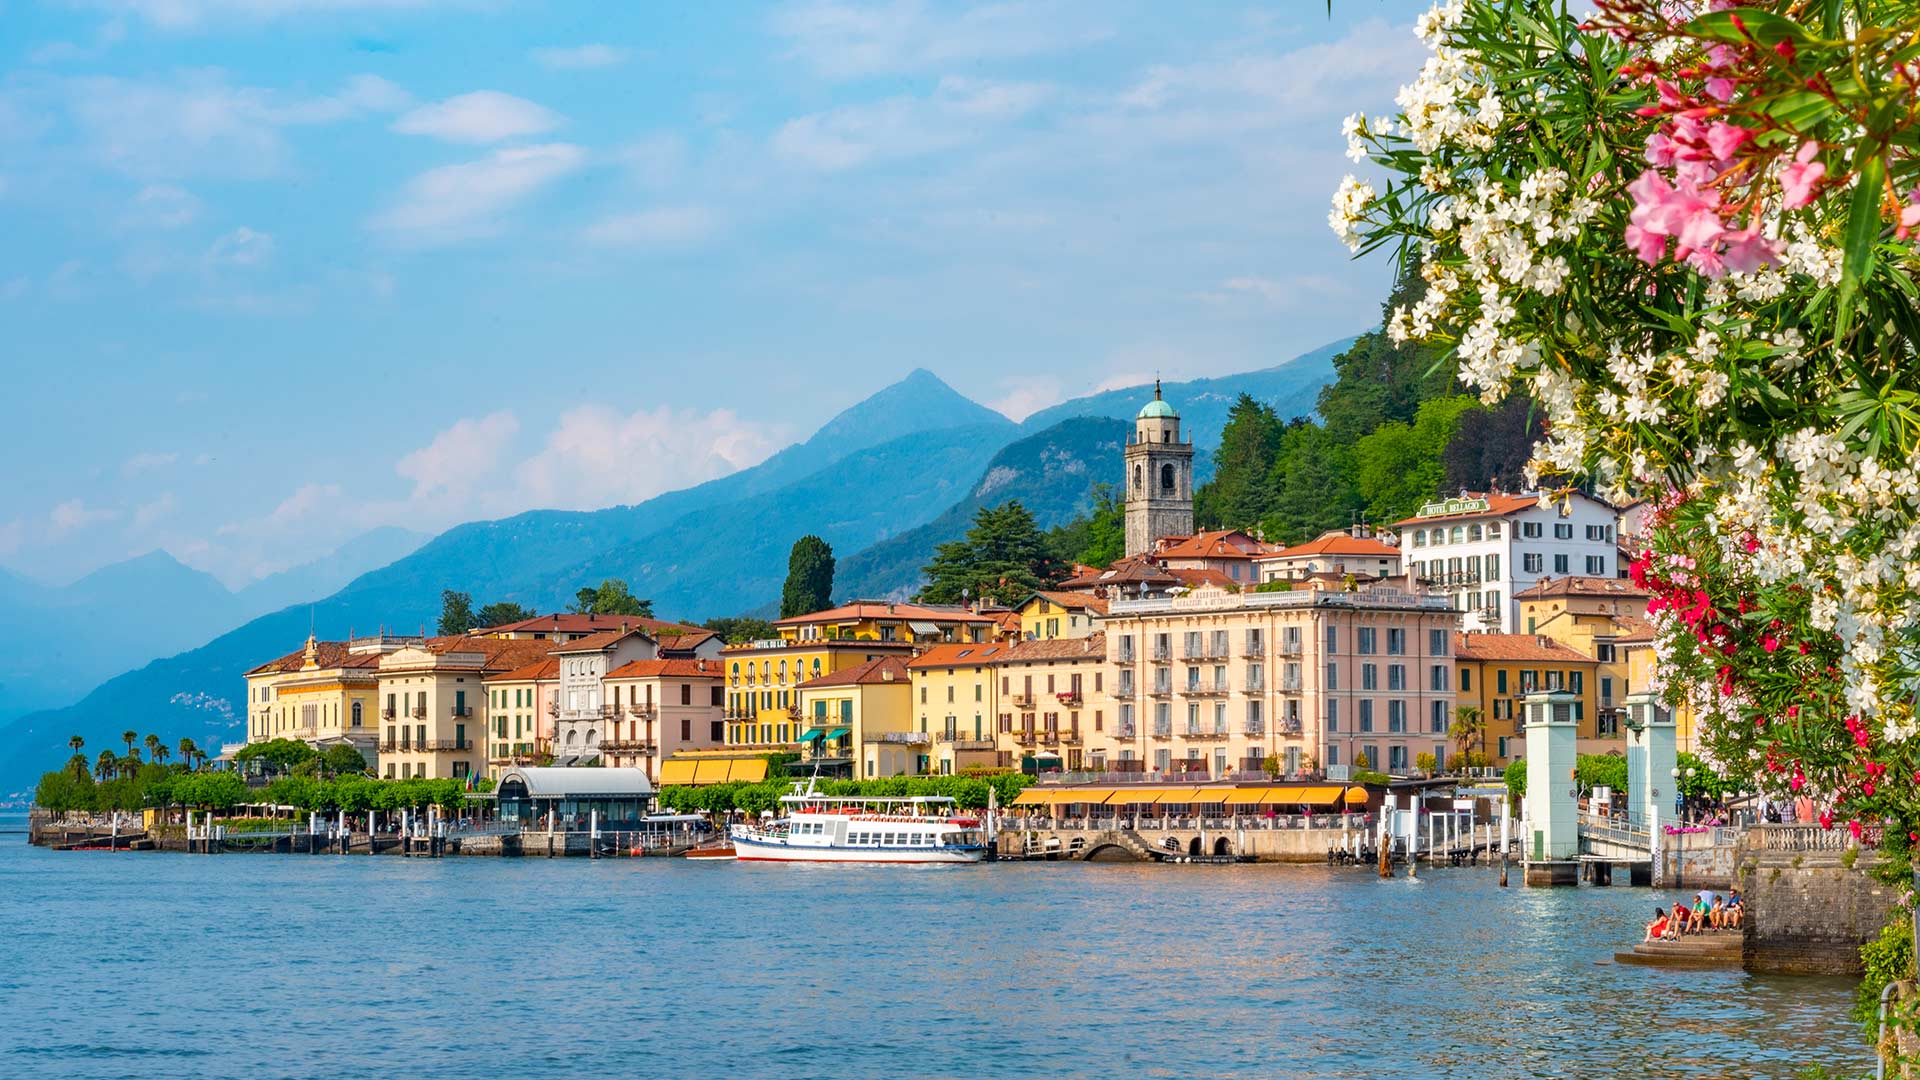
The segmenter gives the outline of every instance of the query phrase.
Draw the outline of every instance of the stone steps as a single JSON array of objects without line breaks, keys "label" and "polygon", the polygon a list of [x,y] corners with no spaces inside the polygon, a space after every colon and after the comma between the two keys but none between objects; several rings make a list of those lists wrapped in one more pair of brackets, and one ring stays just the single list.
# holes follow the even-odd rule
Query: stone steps
[{"label": "stone steps", "polygon": [[1739,931],[1709,931],[1679,939],[1636,944],[1630,952],[1616,952],[1615,962],[1656,966],[1740,966],[1743,958],[1743,934]]}]

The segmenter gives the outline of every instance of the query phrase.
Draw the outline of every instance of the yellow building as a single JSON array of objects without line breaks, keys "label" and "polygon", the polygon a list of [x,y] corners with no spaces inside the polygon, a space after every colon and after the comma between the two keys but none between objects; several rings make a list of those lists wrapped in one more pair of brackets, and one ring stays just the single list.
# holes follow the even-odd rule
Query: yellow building
[{"label": "yellow building", "polygon": [[[1645,693],[1658,685],[1657,662],[1651,626],[1621,636],[1615,643],[1627,670],[1626,681],[1631,693]],[[1678,704],[1670,706],[1663,701],[1659,707],[1671,711],[1675,729],[1677,750],[1696,754],[1699,749],[1695,741],[1695,726],[1691,705],[1682,699]]]},{"label": "yellow building", "polygon": [[371,767],[378,752],[377,673],[382,657],[421,639],[381,636],[342,642],[323,642],[310,635],[302,649],[248,671],[247,742],[262,742],[281,738],[301,740],[319,748],[344,741],[359,748]]},{"label": "yellow building", "polygon": [[1589,577],[1547,578],[1514,595],[1520,611],[1520,624],[1529,633],[1542,634],[1596,661],[1596,737],[1620,739],[1623,751],[1624,697],[1647,684],[1633,681],[1620,646],[1622,639],[1647,629],[1646,610],[1650,594],[1625,578]]},{"label": "yellow building", "polygon": [[726,744],[732,747],[791,748],[807,725],[800,714],[796,688],[807,680],[833,674],[889,655],[905,661],[915,652],[911,642],[846,639],[789,640],[780,638],[727,648],[719,657],[725,674],[725,702]]},{"label": "yellow building", "polygon": [[999,709],[998,676],[992,664],[1011,650],[1011,644],[996,642],[935,645],[907,663],[910,675],[917,730],[931,735],[932,759],[930,771],[948,776],[970,766],[993,766],[999,764],[996,732]]},{"label": "yellow building", "polygon": [[1083,638],[1095,632],[1097,618],[1108,613],[1107,600],[1085,593],[1044,591],[1035,593],[1013,607],[1020,620],[1020,638],[1024,640],[1047,640],[1063,638]]},{"label": "yellow building", "polygon": [[504,673],[483,678],[487,701],[487,758],[489,775],[497,781],[504,772],[518,765],[543,765],[551,762],[554,721],[558,713],[559,660],[547,657]]},{"label": "yellow building", "polygon": [[1580,696],[1574,705],[1579,753],[1602,753],[1619,748],[1617,738],[1599,736],[1595,692],[1597,662],[1543,635],[1474,633],[1455,635],[1457,683],[1456,706],[1475,709],[1481,725],[1481,736],[1469,750],[1481,751],[1481,740],[1490,764],[1501,765],[1525,755],[1524,726],[1520,699],[1539,690],[1564,690]]},{"label": "yellow building", "polygon": [[818,612],[779,620],[773,624],[786,642],[845,640],[930,644],[948,642],[982,642],[992,639],[997,628],[996,619],[956,605],[926,605],[869,601],[858,601]]},{"label": "yellow building", "polygon": [[[1018,767],[1026,757],[1036,758],[1036,768],[1105,771],[1122,746],[1134,746],[1134,740],[1116,738],[1114,700],[1108,695],[1105,635],[1098,633],[1086,637],[1018,642],[994,663],[1001,709],[996,729],[998,765]],[[1226,771],[1224,758],[1218,764],[1221,775]]]},{"label": "yellow building", "polygon": [[488,766],[486,676],[512,671],[544,658],[557,643],[550,641],[461,636],[427,638],[381,657],[378,671],[381,725],[379,775],[385,778],[462,778],[483,774]]},{"label": "yellow building", "polygon": [[911,678],[904,659],[885,656],[804,682],[796,688],[799,712],[807,726],[799,735],[804,761],[835,769],[846,768],[859,779],[926,773],[931,762],[931,738],[914,727]]}]

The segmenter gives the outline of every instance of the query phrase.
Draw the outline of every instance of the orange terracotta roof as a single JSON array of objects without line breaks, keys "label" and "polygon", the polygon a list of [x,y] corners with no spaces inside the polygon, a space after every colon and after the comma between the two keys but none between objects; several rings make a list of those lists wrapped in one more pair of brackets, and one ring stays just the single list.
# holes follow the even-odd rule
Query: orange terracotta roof
[{"label": "orange terracotta roof", "polygon": [[1395,522],[1396,526],[1442,521],[1460,521],[1478,518],[1503,517],[1538,506],[1538,495],[1514,495],[1502,493],[1466,492],[1465,497],[1486,500],[1489,504],[1487,509],[1448,515],[1417,516],[1405,518]]},{"label": "orange terracotta roof", "polygon": [[482,681],[495,682],[545,681],[558,679],[559,661],[551,656],[499,674],[486,676]]},{"label": "orange terracotta roof", "polygon": [[1401,553],[1399,548],[1372,538],[1355,537],[1344,531],[1333,531],[1314,540],[1282,549],[1264,558],[1277,559],[1326,555],[1348,555],[1387,558],[1398,558]]},{"label": "orange terracotta roof", "polygon": [[638,637],[652,640],[651,636],[642,629],[636,627],[625,629],[615,629],[595,633],[562,643],[551,643],[551,650],[556,653],[579,653],[603,651],[631,638]]},{"label": "orange terracotta roof", "polygon": [[1457,658],[1470,661],[1527,661],[1561,663],[1596,663],[1592,659],[1567,646],[1541,635],[1529,634],[1456,633],[1454,639]]},{"label": "orange terracotta roof", "polygon": [[955,643],[935,645],[906,663],[909,669],[972,666],[990,663],[1002,657],[1013,647],[1009,644],[1000,642],[983,643]]},{"label": "orange terracotta roof", "polygon": [[1063,638],[1030,640],[1014,643],[1002,659],[1005,663],[1051,660],[1086,660],[1105,661],[1105,633],[1094,633],[1082,638]]},{"label": "orange terracotta roof", "polygon": [[1170,568],[1162,568],[1184,585],[1195,588],[1210,585],[1233,589],[1241,587],[1242,583],[1217,570],[1201,568]]},{"label": "orange terracotta roof", "polygon": [[671,632],[686,633],[698,631],[702,628],[656,619],[630,615],[586,614],[569,612],[542,615],[517,622],[475,630],[475,634],[488,634],[534,632],[577,634],[588,634],[610,629],[617,630],[623,625],[640,628],[651,633]]},{"label": "orange terracotta roof", "polygon": [[1080,575],[1061,583],[1063,588],[1072,587],[1086,588],[1118,584],[1171,584],[1177,581],[1172,572],[1156,565],[1144,556],[1137,555],[1117,560],[1107,568]]},{"label": "orange terracotta roof", "polygon": [[709,640],[717,636],[713,631],[703,630],[674,634],[676,633],[663,632],[657,635],[658,648],[663,652],[690,651],[704,644]]},{"label": "orange terracotta roof", "polygon": [[1610,597],[1647,599],[1651,596],[1650,592],[1634,584],[1629,578],[1569,576],[1542,578],[1533,585],[1514,594],[1514,600],[1535,599],[1553,597]]},{"label": "orange terracotta roof", "polygon": [[720,678],[723,673],[719,661],[680,658],[664,659],[635,660],[619,666],[608,673],[607,679],[624,678],[676,677],[689,678]]},{"label": "orange terracotta roof", "polygon": [[466,635],[431,637],[419,646],[431,654],[442,655],[453,653],[477,653],[483,657],[482,671],[509,671],[545,658],[559,644],[551,640],[521,639],[507,639]]},{"label": "orange terracotta roof", "polygon": [[878,658],[835,672],[827,673],[799,684],[795,689],[812,689],[839,686],[880,684],[890,682],[906,683],[910,676],[905,662],[897,657],[888,656]]},{"label": "orange terracotta roof", "polygon": [[1102,598],[1079,592],[1041,590],[1032,594],[1016,606],[1020,607],[1037,597],[1069,610],[1081,610],[1103,615],[1108,612],[1108,601]]},{"label": "orange terracotta roof", "polygon": [[993,617],[976,613],[957,606],[902,603],[890,603],[879,601],[858,601],[812,613],[775,621],[775,626],[791,626],[815,623],[890,619],[941,622],[987,623],[995,621]]},{"label": "orange terracotta roof", "polygon": [[1175,541],[1152,553],[1155,559],[1179,558],[1248,559],[1273,551],[1275,546],[1266,544],[1240,530],[1219,530],[1198,533],[1188,538],[1164,538]]}]

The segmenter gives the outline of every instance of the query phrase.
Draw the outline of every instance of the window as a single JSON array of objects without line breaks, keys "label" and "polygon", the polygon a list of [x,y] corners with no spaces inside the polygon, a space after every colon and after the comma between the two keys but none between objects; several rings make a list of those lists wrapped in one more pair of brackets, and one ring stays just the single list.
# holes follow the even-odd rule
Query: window
[{"label": "window", "polygon": [[1422,547],[1426,546],[1426,534],[1425,530],[1416,529],[1412,531],[1412,539],[1414,547]]},{"label": "window", "polygon": [[1389,628],[1387,632],[1387,655],[1405,655],[1406,649],[1406,631],[1400,628]]},{"label": "window", "polygon": [[1587,576],[1606,576],[1606,561],[1604,556],[1590,556],[1585,558],[1586,572]]},{"label": "window", "polygon": [[1406,670],[1405,665],[1392,664],[1388,666],[1388,690],[1406,690]]},{"label": "window", "polygon": [[1373,701],[1369,699],[1361,699],[1358,704],[1358,729],[1362,732],[1371,732],[1373,728]]},{"label": "window", "polygon": [[1496,694],[1502,696],[1506,696],[1509,692],[1508,669],[1501,668],[1496,670]]},{"label": "window", "polygon": [[[1327,718],[1326,723],[1328,732],[1337,732],[1339,728],[1339,699],[1330,699],[1327,703]],[[1328,763],[1333,763],[1331,759]]]},{"label": "window", "polygon": [[1584,673],[1578,670],[1574,670],[1568,673],[1568,685],[1571,692],[1578,694],[1583,693],[1584,677]]},{"label": "window", "polygon": [[1447,702],[1440,700],[1434,700],[1431,704],[1430,730],[1434,733],[1443,733],[1447,731],[1448,725],[1448,713]]},{"label": "window", "polygon": [[1450,543],[1457,544],[1464,542],[1464,527],[1457,525],[1450,528],[1448,532],[1448,538]]},{"label": "window", "polygon": [[1325,639],[1325,651],[1331,654],[1338,652],[1338,627],[1334,625],[1327,625]]},{"label": "window", "polygon": [[1176,491],[1175,474],[1174,466],[1170,463],[1161,465],[1161,475],[1160,486],[1163,493],[1170,493]]},{"label": "window", "polygon": [[1471,692],[1472,688],[1471,669],[1463,666],[1459,670],[1459,684],[1461,692]]},{"label": "window", "polygon": [[1338,664],[1330,661],[1326,666],[1325,690],[1336,690],[1339,688],[1338,683]]},{"label": "window", "polygon": [[1600,706],[1605,707],[1611,707],[1613,700],[1613,678],[1608,676],[1600,676],[1599,681],[1599,688]]},{"label": "window", "polygon": [[1569,556],[1565,554],[1555,554],[1553,557],[1554,572],[1558,574],[1567,574],[1569,571]]},{"label": "window", "polygon": [[1360,689],[1365,690],[1377,690],[1377,666],[1371,663],[1361,664],[1361,680]]},{"label": "window", "polygon": [[1500,554],[1489,554],[1484,557],[1485,573],[1485,581],[1492,582],[1498,580],[1500,576]]},{"label": "window", "polygon": [[1523,571],[1530,573],[1540,573],[1544,568],[1544,556],[1540,553],[1523,553],[1522,558]]},{"label": "window", "polygon": [[1448,684],[1449,677],[1447,664],[1436,664],[1430,666],[1430,690],[1438,692],[1445,692],[1449,689]]},{"label": "window", "polygon": [[1389,699],[1388,704],[1388,728],[1390,732],[1404,732],[1406,728],[1406,711],[1404,699]]},{"label": "window", "polygon": [[361,728],[363,723],[362,714],[362,702],[358,701],[354,701],[351,705],[351,726],[355,728]]},{"label": "window", "polygon": [[1573,526],[1569,523],[1555,523],[1554,528],[1554,537],[1557,539],[1571,539],[1573,535]]},{"label": "window", "polygon": [[1356,653],[1363,655],[1369,655],[1374,654],[1376,650],[1375,631],[1373,627],[1361,627],[1356,630]]},{"label": "window", "polygon": [[1587,525],[1585,529],[1586,540],[1600,542],[1607,542],[1612,540],[1612,525]]},{"label": "window", "polygon": [[1541,523],[1533,521],[1521,522],[1521,537],[1529,539],[1539,539],[1543,534]]},{"label": "window", "polygon": [[1394,745],[1389,747],[1388,773],[1402,774],[1408,771],[1407,758],[1408,760],[1407,748],[1402,745]]}]

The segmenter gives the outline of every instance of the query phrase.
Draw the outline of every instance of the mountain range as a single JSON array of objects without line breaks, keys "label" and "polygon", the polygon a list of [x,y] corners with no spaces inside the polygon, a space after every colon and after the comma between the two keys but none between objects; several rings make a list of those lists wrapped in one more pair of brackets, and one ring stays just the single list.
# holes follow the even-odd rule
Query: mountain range
[{"label": "mountain range", "polygon": [[[560,609],[580,586],[619,576],[661,616],[689,621],[764,610],[781,588],[789,546],[801,535],[814,532],[842,553],[835,596],[901,595],[913,589],[933,545],[962,535],[976,509],[1019,497],[1046,528],[1086,510],[1095,481],[1120,478],[1119,457],[1129,423],[1150,392],[1133,386],[1069,401],[1015,423],[957,393],[929,372],[918,370],[832,418],[809,438],[737,473],[636,504],[593,511],[531,511],[500,520],[462,524],[328,592],[317,589],[299,602],[247,619],[192,648],[106,680],[73,705],[24,715],[0,731],[0,792],[17,791],[64,758],[67,737],[80,733],[90,746],[111,745],[125,729],[156,732],[171,743],[186,734],[207,747],[244,738],[243,671],[298,647],[311,627],[323,637],[432,629],[443,588],[469,592],[476,606],[505,599],[542,611]],[[1347,339],[1261,371],[1166,386],[1197,448],[1196,475],[1204,477],[1233,400],[1245,392],[1290,416],[1308,413]],[[219,618],[209,614],[192,632],[207,634]]]}]

